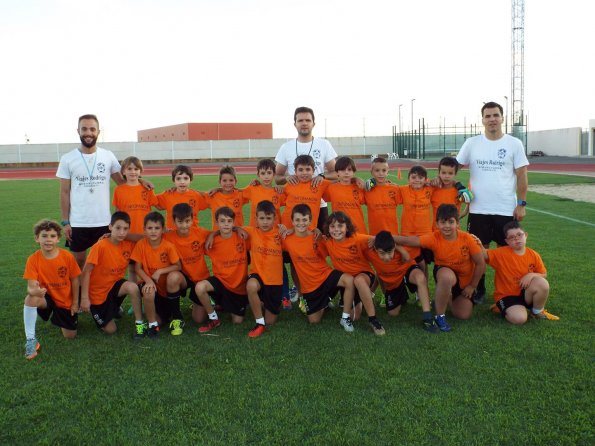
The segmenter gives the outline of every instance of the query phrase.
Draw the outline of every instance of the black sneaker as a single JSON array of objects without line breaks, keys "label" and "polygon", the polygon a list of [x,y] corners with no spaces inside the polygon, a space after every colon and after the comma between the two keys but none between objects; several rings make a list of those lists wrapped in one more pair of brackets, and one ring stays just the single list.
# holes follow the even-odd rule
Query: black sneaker
[{"label": "black sneaker", "polygon": [[433,319],[428,319],[430,320],[423,320],[423,329],[427,331],[435,334],[440,332],[440,330]]},{"label": "black sneaker", "polygon": [[385,335],[385,330],[381,323],[380,322],[376,317],[369,319],[369,323],[373,330],[374,334],[378,336],[382,336]]},{"label": "black sneaker", "polygon": [[485,292],[476,292],[473,297],[472,299],[474,304],[476,305],[480,305],[484,303],[485,301]]},{"label": "black sneaker", "polygon": [[157,326],[149,327],[147,331],[147,336],[150,338],[157,338],[159,334],[160,328],[158,325]]}]

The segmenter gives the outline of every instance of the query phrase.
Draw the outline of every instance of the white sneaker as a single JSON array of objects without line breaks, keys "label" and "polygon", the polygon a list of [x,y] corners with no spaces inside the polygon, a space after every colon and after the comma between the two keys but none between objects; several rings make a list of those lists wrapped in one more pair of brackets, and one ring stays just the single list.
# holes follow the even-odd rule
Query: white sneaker
[{"label": "white sneaker", "polygon": [[350,333],[354,331],[354,327],[350,317],[346,317],[348,318],[341,318],[340,320],[340,324],[344,329],[345,331]]}]

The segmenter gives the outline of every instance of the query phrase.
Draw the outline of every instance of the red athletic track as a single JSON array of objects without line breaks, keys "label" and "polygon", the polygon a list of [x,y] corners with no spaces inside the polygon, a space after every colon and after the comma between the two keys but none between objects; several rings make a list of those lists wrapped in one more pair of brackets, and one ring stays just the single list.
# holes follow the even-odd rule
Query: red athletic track
[{"label": "red athletic track", "polygon": [[[580,174],[595,175],[595,164],[581,164],[575,163],[571,164],[555,163],[532,163],[529,167],[529,171],[535,171]],[[0,169],[0,180],[23,179],[48,179],[55,178],[56,168],[7,168],[5,169]],[[206,163],[204,164],[192,164],[193,172],[197,175],[213,175],[218,173],[219,169],[223,163],[217,164]],[[144,170],[144,174],[148,176],[170,176],[173,165],[147,165]],[[246,174],[255,173],[256,162],[240,162],[234,164],[236,171],[241,174]],[[408,170],[416,162],[390,161],[391,169],[400,168],[404,170]],[[366,170],[370,168],[370,162],[366,161],[356,160],[359,170]],[[422,165],[429,168],[437,168],[438,162],[421,162]]]}]

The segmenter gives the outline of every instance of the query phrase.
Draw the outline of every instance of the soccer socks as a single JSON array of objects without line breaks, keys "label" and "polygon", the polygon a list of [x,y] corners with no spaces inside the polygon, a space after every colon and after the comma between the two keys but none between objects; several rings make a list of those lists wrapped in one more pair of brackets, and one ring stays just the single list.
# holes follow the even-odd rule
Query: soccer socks
[{"label": "soccer socks", "polygon": [[540,313],[545,309],[543,308],[538,308],[540,309],[533,307],[531,311],[532,311],[532,313],[536,315]]},{"label": "soccer socks", "polygon": [[209,321],[210,320],[218,320],[218,313],[217,315],[216,311],[212,311],[214,312],[208,314]]},{"label": "soccer socks", "polygon": [[37,308],[24,305],[23,314],[26,339],[34,339],[35,337],[36,326],[37,314]]},{"label": "soccer socks", "polygon": [[423,311],[422,316],[424,321],[425,320],[432,320],[432,315],[431,311]]},{"label": "soccer socks", "polygon": [[345,319],[350,318],[350,314],[348,313],[343,312],[342,314],[342,318]]},{"label": "soccer socks", "polygon": [[261,325],[265,325],[265,321],[264,317],[260,317],[262,318],[255,319],[255,321],[256,323]]},{"label": "soccer socks", "polygon": [[177,319],[182,320],[183,318],[180,307],[180,295],[179,291],[173,293],[167,292],[167,298],[171,316],[172,316],[172,319]]}]

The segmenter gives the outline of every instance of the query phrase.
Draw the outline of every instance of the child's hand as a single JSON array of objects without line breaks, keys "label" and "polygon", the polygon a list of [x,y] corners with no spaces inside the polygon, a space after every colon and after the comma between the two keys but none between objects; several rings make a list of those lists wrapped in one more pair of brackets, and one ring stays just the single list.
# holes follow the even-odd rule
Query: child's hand
[{"label": "child's hand", "polygon": [[278,194],[283,194],[284,192],[284,187],[282,186],[275,186],[274,189]]},{"label": "child's hand", "polygon": [[370,236],[368,239],[368,241],[367,245],[370,249],[374,247],[375,239],[377,237],[373,236]]},{"label": "child's hand", "polygon": [[99,237],[98,241],[101,240],[108,238],[112,237],[111,236],[111,232],[109,232],[104,234]]},{"label": "child's hand", "polygon": [[79,311],[79,306],[77,302],[73,302],[71,306],[70,312],[71,316],[72,316],[76,315]]},{"label": "child's hand", "polygon": [[249,184],[249,186],[259,186],[261,184],[259,180],[257,179],[253,179]]},{"label": "child's hand", "polygon": [[33,283],[32,281],[32,286],[29,287],[28,294],[35,297],[45,297],[47,290],[46,288],[41,288],[39,283],[38,281],[34,281]]},{"label": "child's hand", "polygon": [[143,295],[154,293],[156,292],[156,287],[155,283],[151,280],[149,281],[148,281],[143,285],[142,290]]},{"label": "child's hand", "polygon": [[154,188],[154,184],[151,182],[142,178],[139,178],[139,183],[144,186],[147,190],[153,190]]},{"label": "child's hand", "polygon": [[314,241],[318,241],[322,236],[323,238],[323,233],[317,228],[315,228],[313,232],[314,236]]},{"label": "child's hand", "polygon": [[468,285],[462,290],[461,295],[464,297],[471,300],[476,290],[472,285]]},{"label": "child's hand", "polygon": [[361,189],[365,189],[365,181],[358,177],[355,177],[351,179],[351,182],[356,185]]},{"label": "child's hand", "polygon": [[531,283],[536,274],[533,273],[528,273],[520,279],[519,284],[520,285],[522,289],[527,289]]},{"label": "child's hand", "polygon": [[321,184],[324,180],[324,177],[318,175],[314,177],[313,177],[311,181],[311,185],[314,187],[316,187]]},{"label": "child's hand", "polygon": [[[90,312],[90,301],[88,297],[81,297],[80,308],[83,312]],[[78,307],[77,310],[78,312]]]},{"label": "child's hand", "polygon": [[239,237],[243,239],[243,240],[247,240],[249,236],[249,234],[241,227],[234,227]]},{"label": "child's hand", "polygon": [[205,250],[208,250],[212,248],[215,235],[220,231],[212,231],[207,237],[204,244]]},{"label": "child's hand", "polygon": [[211,197],[218,192],[222,192],[223,189],[219,187],[220,188],[214,188],[208,191],[207,194],[210,198]]}]

